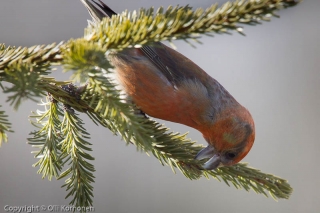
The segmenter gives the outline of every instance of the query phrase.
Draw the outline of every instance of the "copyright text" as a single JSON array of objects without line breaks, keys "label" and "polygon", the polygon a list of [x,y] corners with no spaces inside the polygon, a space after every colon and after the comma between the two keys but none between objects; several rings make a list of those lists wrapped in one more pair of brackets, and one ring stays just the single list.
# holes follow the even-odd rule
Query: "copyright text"
[{"label": "copyright text", "polygon": [[22,213],[27,212],[25,213],[42,212],[93,212],[95,211],[94,207],[91,206],[87,207],[78,207],[66,205],[42,205],[40,206],[34,205],[14,206],[6,205],[4,206],[4,210],[5,212],[16,213]]}]

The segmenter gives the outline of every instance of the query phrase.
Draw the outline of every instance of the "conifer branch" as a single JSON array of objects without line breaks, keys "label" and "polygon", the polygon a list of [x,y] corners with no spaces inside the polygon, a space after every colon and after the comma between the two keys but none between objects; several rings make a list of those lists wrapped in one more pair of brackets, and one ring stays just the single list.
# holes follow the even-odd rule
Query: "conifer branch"
[{"label": "conifer branch", "polygon": [[[47,176],[50,180],[54,175],[57,179],[61,179],[69,175],[72,175],[65,181],[67,182],[63,185],[69,192],[66,198],[73,196],[70,204],[77,206],[92,206],[93,188],[91,185],[94,181],[93,178],[94,166],[87,161],[94,160],[94,158],[86,152],[91,151],[89,147],[90,143],[86,141],[89,134],[82,126],[83,124],[81,120],[67,104],[63,104],[64,113],[61,108],[61,105],[50,93],[47,97],[47,101],[41,104],[45,107],[45,111],[38,111],[31,116],[32,120],[31,123],[39,130],[31,133],[32,137],[28,139],[30,144],[34,147],[40,149],[33,152],[39,160],[34,166],[39,166],[38,173],[41,173],[43,178]],[[61,173],[61,171],[63,166],[68,163],[72,166]],[[64,118],[61,122],[61,118],[64,114]]]},{"label": "conifer branch", "polygon": [[62,168],[62,162],[59,157],[61,153],[59,143],[62,138],[60,131],[61,122],[60,118],[62,114],[62,112],[58,105],[58,102],[53,99],[52,97],[48,96],[46,102],[42,102],[41,105],[45,107],[45,111],[36,110],[31,117],[31,122],[38,130],[29,134],[33,137],[28,138],[28,143],[39,150],[38,151],[34,151],[31,153],[35,153],[35,157],[39,159],[33,166],[39,166],[38,174],[42,174],[42,178],[48,177],[49,181],[53,176],[58,177],[60,172]]},{"label": "conifer branch", "polygon": [[99,24],[91,23],[86,30],[85,38],[92,41],[98,42],[108,49],[121,49],[129,47],[139,47],[148,43],[157,41],[181,39],[185,40],[189,39],[198,40],[200,34],[211,35],[215,33],[219,34],[224,33],[230,33],[231,30],[243,34],[243,29],[238,24],[256,25],[263,21],[269,21],[272,16],[278,17],[275,13],[278,9],[290,7],[295,5],[300,1],[294,0],[238,0],[234,2],[227,2],[219,8],[217,4],[213,5],[205,10],[200,8],[194,11],[189,6],[179,7],[170,7],[165,11],[160,7],[155,14],[153,7],[147,10],[141,8],[139,12],[130,13],[126,11],[119,15],[104,19]]},{"label": "conifer branch", "polygon": [[291,195],[293,190],[291,186],[289,185],[287,180],[281,178],[273,175],[264,173],[257,169],[252,168],[247,166],[247,163],[239,163],[229,167],[222,167],[214,171],[204,171],[204,175],[208,177],[209,174],[214,178],[220,181],[223,180],[229,187],[231,182],[237,189],[242,188],[248,191],[251,189],[255,191],[256,193],[261,194],[267,195],[266,190],[276,201],[280,198],[289,199],[290,195]]},{"label": "conifer branch", "polygon": [[95,160],[91,155],[86,152],[93,150],[88,146],[92,145],[87,141],[89,133],[82,127],[83,123],[81,119],[73,112],[66,109],[64,114],[64,118],[61,125],[61,132],[64,138],[59,144],[61,147],[62,155],[59,157],[64,160],[63,164],[69,163],[71,167],[61,173],[58,179],[61,179],[69,175],[72,175],[65,182],[65,184],[61,187],[66,187],[67,191],[70,191],[66,197],[73,196],[73,198],[70,203],[71,205],[80,206],[92,206],[93,189],[92,184],[94,181],[94,177],[93,173],[95,170],[93,165],[87,161]]},{"label": "conifer branch", "polygon": [[[41,104],[46,107],[45,111],[38,111],[31,116],[33,124],[37,129],[28,140],[30,144],[39,149],[35,153],[39,161],[33,165],[39,167],[38,173],[50,179],[54,177],[62,178],[71,175],[66,181],[67,197],[73,196],[71,203],[77,206],[87,206],[92,205],[92,189],[94,166],[89,162],[94,158],[86,152],[91,151],[89,147],[88,134],[82,126],[82,121],[76,116],[75,111],[86,113],[95,123],[110,129],[113,133],[118,134],[129,144],[134,144],[138,150],[152,154],[164,165],[169,165],[173,171],[178,168],[188,179],[197,179],[202,176],[215,178],[228,184],[232,183],[237,188],[252,189],[267,196],[267,191],[275,198],[289,198],[292,189],[286,180],[261,172],[242,163],[229,167],[222,167],[214,171],[206,171],[201,169],[202,161],[198,161],[193,158],[201,148],[183,135],[176,133],[169,132],[167,128],[139,113],[134,104],[126,103],[115,84],[109,76],[112,68],[105,55],[106,51],[111,49],[118,50],[129,47],[138,47],[145,44],[157,41],[180,39],[198,39],[200,34],[211,35],[215,33],[228,33],[233,30],[243,34],[241,24],[256,25],[260,20],[268,21],[270,17],[275,16],[275,10],[292,6],[299,2],[295,0],[241,0],[233,3],[227,3],[220,7],[214,5],[205,10],[200,9],[192,11],[190,7],[169,7],[166,12],[161,8],[155,13],[153,9],[141,9],[139,13],[124,13],[88,27],[84,38],[73,40],[63,43],[22,48],[0,46],[0,81],[10,82],[13,86],[9,88],[3,88],[5,93],[10,93],[8,100],[17,109],[23,98],[33,99],[47,95],[47,101]],[[73,82],[88,82],[85,86],[77,87],[67,81],[60,82],[47,76],[52,65],[63,65],[66,70],[74,70]],[[0,146],[2,140],[6,140],[6,134],[10,129],[10,125],[4,115],[0,111]],[[67,161],[72,166],[61,174],[62,167]],[[64,111],[60,108],[62,103]]]},{"label": "conifer branch", "polygon": [[[2,142],[7,142],[8,139],[7,132],[13,132],[11,128],[11,124],[8,119],[8,117],[5,113],[4,111],[0,111],[0,148],[2,144]],[[1,104],[0,107],[2,107]]]},{"label": "conifer branch", "polygon": [[[46,70],[50,70],[50,66],[40,67],[37,66],[33,67],[23,64],[15,63],[10,66],[10,68],[5,70],[6,77],[5,80],[11,83],[12,87],[4,87],[3,93],[10,93],[7,99],[7,102],[14,106],[14,109],[17,110],[21,103],[23,99],[29,99],[34,101],[43,95],[41,91],[35,86],[40,79],[40,72],[43,71],[45,75]],[[13,72],[10,70],[14,70]]]},{"label": "conifer branch", "polygon": [[[262,0],[258,1],[250,0],[239,0],[234,2],[228,2],[219,8],[217,4],[213,5],[205,10],[199,9],[193,11],[189,6],[181,7],[169,7],[166,12],[162,7],[155,13],[153,8],[147,9],[140,9],[140,11],[131,13],[125,12],[120,16],[115,16],[111,19],[105,19],[100,23],[96,25],[92,24],[86,29],[85,38],[94,41],[99,41],[101,45],[109,49],[121,49],[132,46],[139,46],[150,42],[159,41],[181,39],[198,39],[200,34],[211,35],[214,33],[228,33],[231,29],[243,34],[243,29],[236,24],[244,24],[253,25],[258,24],[262,21],[269,21],[271,16],[280,17],[274,13],[280,9],[294,6],[300,2],[300,0]],[[7,47],[3,44],[0,44],[0,80],[3,79],[3,70],[10,67],[11,62],[19,61],[19,63],[28,63],[34,66],[49,63],[58,65],[62,62],[61,49],[68,48],[68,43],[59,42],[59,44],[41,45],[33,46],[29,48],[15,47]]]},{"label": "conifer branch", "polygon": [[[5,44],[0,44],[0,80],[4,80],[5,74],[4,70],[11,70],[11,71],[15,70],[13,66],[18,66],[15,63],[21,66],[33,67],[37,66],[38,67],[47,67],[50,65],[59,65],[58,61],[61,61],[60,48],[64,45],[63,41],[58,44],[53,43],[49,45],[37,45],[30,47],[12,47],[10,46],[6,47]],[[48,69],[42,69],[45,71]]]}]

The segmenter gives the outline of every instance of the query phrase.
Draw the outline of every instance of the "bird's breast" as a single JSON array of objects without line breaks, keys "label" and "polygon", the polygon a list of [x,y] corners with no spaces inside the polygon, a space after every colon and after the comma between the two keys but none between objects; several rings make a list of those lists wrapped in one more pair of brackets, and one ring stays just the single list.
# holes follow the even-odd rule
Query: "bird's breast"
[{"label": "bird's breast", "polygon": [[192,84],[190,80],[178,85],[175,85],[166,78],[143,54],[139,49],[128,49],[118,53],[110,54],[109,57],[116,70],[116,78],[125,91],[139,108],[147,114],[153,117],[183,124],[196,128],[196,118],[203,109],[202,109],[204,102],[207,102],[208,97],[203,99],[202,96],[206,96],[206,92],[204,92],[204,88],[199,87],[199,85]]}]

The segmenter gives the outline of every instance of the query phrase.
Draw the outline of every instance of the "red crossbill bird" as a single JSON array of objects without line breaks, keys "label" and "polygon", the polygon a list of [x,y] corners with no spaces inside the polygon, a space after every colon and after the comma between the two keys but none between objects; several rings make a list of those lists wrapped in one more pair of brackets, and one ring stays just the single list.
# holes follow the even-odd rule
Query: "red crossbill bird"
[{"label": "red crossbill bird", "polygon": [[[187,125],[200,131],[209,145],[201,151],[194,157],[199,160],[209,158],[202,167],[207,170],[212,170],[222,166],[229,166],[235,164],[245,157],[250,150],[254,142],[255,136],[255,131],[254,122],[251,115],[247,109],[238,103],[232,95],[216,80],[210,76],[192,61],[183,55],[169,47],[159,42],[155,42],[138,48],[128,48],[121,51],[110,51],[107,57],[115,68],[118,81],[126,93],[141,110],[148,115],[157,118]],[[117,14],[101,1],[97,2],[93,0],[81,0],[86,7],[95,22],[99,22],[105,17],[110,17]]]}]

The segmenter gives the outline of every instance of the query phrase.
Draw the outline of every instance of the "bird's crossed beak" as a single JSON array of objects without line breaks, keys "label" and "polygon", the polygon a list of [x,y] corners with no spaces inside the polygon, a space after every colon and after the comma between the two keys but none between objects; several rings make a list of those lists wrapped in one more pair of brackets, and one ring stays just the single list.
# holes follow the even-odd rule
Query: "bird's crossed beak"
[{"label": "bird's crossed beak", "polygon": [[221,158],[220,153],[216,152],[214,148],[214,147],[209,144],[207,147],[198,152],[198,153],[195,158],[195,159],[200,160],[207,158],[210,158],[207,162],[203,164],[203,169],[208,170],[213,170],[217,168],[221,165]]}]

